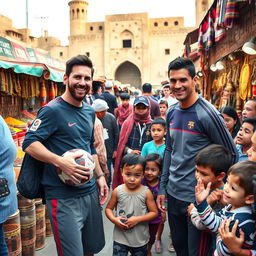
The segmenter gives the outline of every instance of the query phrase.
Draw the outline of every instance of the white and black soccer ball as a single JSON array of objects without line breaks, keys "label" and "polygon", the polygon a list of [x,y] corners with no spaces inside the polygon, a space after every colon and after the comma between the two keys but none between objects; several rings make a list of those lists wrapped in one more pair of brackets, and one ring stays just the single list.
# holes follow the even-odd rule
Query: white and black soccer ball
[{"label": "white and black soccer ball", "polygon": [[80,186],[85,184],[88,183],[93,176],[95,167],[95,163],[93,158],[91,154],[84,150],[80,149],[72,149],[67,151],[61,156],[65,157],[76,154],[83,154],[81,157],[77,158],[74,160],[77,164],[82,165],[87,168],[89,169],[89,178],[87,179],[81,179],[79,184],[78,182],[77,182],[72,178],[66,174],[59,168],[57,170],[58,175],[62,182],[63,182],[66,184],[73,186]]}]

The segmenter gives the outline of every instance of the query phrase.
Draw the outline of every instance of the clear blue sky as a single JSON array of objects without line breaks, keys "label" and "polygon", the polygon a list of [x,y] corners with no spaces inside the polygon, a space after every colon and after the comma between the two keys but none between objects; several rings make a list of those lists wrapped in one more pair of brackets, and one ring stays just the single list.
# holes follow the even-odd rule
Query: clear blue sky
[{"label": "clear blue sky", "polygon": [[[185,16],[185,26],[195,26],[195,0],[159,0],[155,1],[143,0],[88,0],[89,4],[88,13],[88,21],[104,21],[105,15],[114,14],[134,13],[139,12],[147,12],[151,18],[156,17],[166,17]],[[70,0],[27,0],[29,8],[28,7],[29,27],[33,36],[40,36],[42,31],[46,29],[49,31],[49,36],[54,36],[60,39],[63,44],[67,44],[67,40],[69,33],[69,10],[68,3]],[[1,1],[0,14],[8,17],[13,20],[13,26],[17,28],[22,28],[26,27],[26,0],[10,0],[6,1]]]}]

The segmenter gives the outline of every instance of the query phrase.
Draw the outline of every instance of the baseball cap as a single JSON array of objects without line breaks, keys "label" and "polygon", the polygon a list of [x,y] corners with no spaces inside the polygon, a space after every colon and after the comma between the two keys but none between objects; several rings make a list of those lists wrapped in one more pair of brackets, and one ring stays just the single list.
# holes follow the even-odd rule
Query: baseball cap
[{"label": "baseball cap", "polygon": [[143,96],[137,96],[139,97],[135,98],[134,102],[134,106],[135,106],[140,103],[145,104],[143,105],[149,106],[149,101],[147,97]]},{"label": "baseball cap", "polygon": [[111,81],[106,81],[105,86],[106,89],[112,89],[113,85],[113,82]]},{"label": "baseball cap", "polygon": [[101,99],[98,99],[94,100],[94,101],[92,105],[92,108],[96,111],[94,112],[99,112],[104,111],[109,109],[107,102]]}]

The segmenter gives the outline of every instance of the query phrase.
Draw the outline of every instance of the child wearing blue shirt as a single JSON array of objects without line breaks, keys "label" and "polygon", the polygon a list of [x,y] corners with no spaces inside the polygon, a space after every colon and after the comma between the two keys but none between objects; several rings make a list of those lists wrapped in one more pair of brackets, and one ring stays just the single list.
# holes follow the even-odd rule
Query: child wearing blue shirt
[{"label": "child wearing blue shirt", "polygon": [[166,121],[161,118],[160,118],[152,121],[151,127],[150,132],[151,130],[151,135],[153,139],[153,140],[144,144],[142,148],[141,154],[142,156],[146,156],[153,153],[159,154],[162,158],[165,148],[165,142],[164,137],[166,134]]}]

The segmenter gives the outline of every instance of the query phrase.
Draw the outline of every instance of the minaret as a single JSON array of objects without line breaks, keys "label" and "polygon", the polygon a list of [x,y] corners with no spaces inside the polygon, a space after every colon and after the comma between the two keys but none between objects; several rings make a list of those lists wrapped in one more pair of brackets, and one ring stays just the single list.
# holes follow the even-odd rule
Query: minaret
[{"label": "minaret", "polygon": [[207,12],[213,2],[213,0],[197,0],[195,1],[196,9],[195,7],[196,11],[196,25],[198,28],[200,24]]},{"label": "minaret", "polygon": [[86,32],[87,12],[88,2],[81,0],[73,0],[68,3],[68,4],[70,8],[70,36],[79,35],[84,35]]}]

